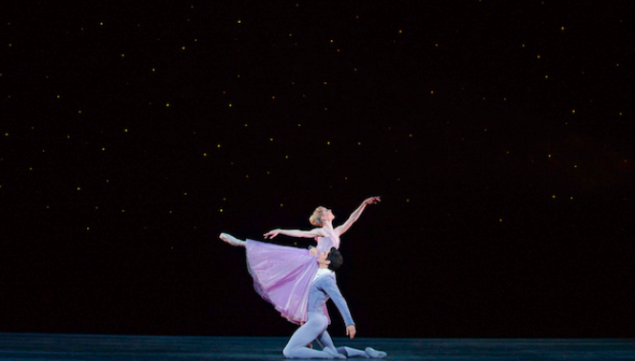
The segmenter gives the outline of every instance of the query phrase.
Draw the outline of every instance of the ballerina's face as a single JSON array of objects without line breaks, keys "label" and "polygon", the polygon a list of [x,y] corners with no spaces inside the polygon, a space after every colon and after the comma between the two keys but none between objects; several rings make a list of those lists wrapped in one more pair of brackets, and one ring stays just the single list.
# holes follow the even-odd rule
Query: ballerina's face
[{"label": "ballerina's face", "polygon": [[334,220],[335,217],[331,209],[328,209],[324,207],[322,207],[323,211],[321,218],[322,221],[330,221]]}]

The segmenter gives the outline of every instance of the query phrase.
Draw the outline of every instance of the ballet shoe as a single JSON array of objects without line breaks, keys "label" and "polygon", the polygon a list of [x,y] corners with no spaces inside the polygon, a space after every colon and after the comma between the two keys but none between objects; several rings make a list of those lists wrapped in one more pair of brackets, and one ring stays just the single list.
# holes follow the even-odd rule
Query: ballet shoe
[{"label": "ballet shoe", "polygon": [[221,233],[219,236],[220,239],[229,244],[235,246],[244,246],[245,242],[243,241],[241,241],[230,235],[226,233]]},{"label": "ballet shoe", "polygon": [[365,350],[366,354],[372,358],[383,358],[387,356],[387,354],[386,352],[374,350],[373,348],[369,347],[368,346]]}]

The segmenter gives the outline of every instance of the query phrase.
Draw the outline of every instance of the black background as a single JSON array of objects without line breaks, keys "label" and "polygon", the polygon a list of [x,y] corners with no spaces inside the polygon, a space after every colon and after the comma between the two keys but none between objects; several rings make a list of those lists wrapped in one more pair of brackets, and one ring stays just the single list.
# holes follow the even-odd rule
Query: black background
[{"label": "black background", "polygon": [[[311,229],[307,219],[318,204],[333,208],[338,226],[367,196],[381,195],[381,204],[368,207],[358,222],[342,238],[343,266],[337,277],[362,337],[633,337],[633,245],[633,55],[631,2],[549,1],[391,1],[335,2],[295,0],[262,4],[240,1],[223,2],[83,3],[73,6],[41,1],[2,6],[0,38],[0,194],[2,226],[0,261],[0,331],[188,335],[289,335],[295,330],[253,291],[242,251],[218,240],[220,231],[258,240],[272,228]],[[312,240],[277,237],[275,243],[306,248]],[[344,336],[343,322],[332,307],[332,336]]]}]

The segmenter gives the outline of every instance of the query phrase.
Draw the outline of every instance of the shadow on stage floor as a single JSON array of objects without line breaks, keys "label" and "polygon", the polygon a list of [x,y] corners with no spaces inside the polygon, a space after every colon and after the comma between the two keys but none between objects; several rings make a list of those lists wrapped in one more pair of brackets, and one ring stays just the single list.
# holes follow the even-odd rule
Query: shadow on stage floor
[{"label": "shadow on stage floor", "polygon": [[[155,336],[87,335],[0,333],[0,360],[186,360],[284,360],[281,352],[288,339],[277,337],[179,337]],[[635,340],[605,339],[408,339],[362,338],[354,339],[334,338],[335,345],[363,349],[368,346],[388,352],[387,360],[494,360],[498,361],[517,360],[635,360]]]}]

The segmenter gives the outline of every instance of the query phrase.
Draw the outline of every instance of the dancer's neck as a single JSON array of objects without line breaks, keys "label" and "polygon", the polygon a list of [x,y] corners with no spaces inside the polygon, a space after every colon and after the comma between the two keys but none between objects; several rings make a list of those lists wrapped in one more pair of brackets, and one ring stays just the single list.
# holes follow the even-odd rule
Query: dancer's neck
[{"label": "dancer's neck", "polygon": [[329,229],[327,230],[334,231],[333,226],[331,221],[323,221],[323,222],[322,228]]}]

